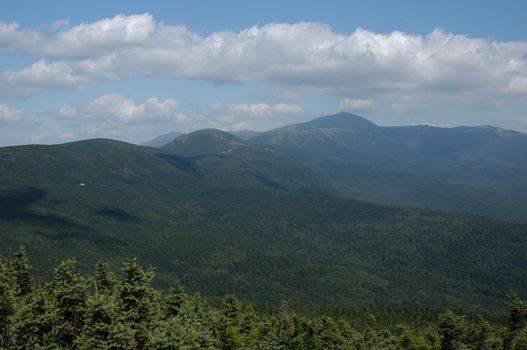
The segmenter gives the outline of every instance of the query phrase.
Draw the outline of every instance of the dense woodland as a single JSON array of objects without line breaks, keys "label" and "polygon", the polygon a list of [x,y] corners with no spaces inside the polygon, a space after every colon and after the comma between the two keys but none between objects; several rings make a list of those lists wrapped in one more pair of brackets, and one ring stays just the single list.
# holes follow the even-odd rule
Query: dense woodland
[{"label": "dense woodland", "polygon": [[[162,148],[143,147],[111,140],[89,140],[58,145],[32,145],[0,148],[0,254],[9,257],[0,263],[0,346],[11,349],[527,349],[525,322],[527,308],[521,298],[527,296],[527,224],[524,220],[525,152],[507,153],[511,149],[524,150],[527,137],[491,128],[381,128],[356,116],[341,114],[259,135],[250,142],[218,130],[203,130],[181,136]],[[384,204],[414,206],[422,208],[393,207],[344,198],[348,189],[353,197]],[[445,132],[452,148],[438,154]],[[11,254],[24,245],[35,269],[29,267],[24,250]],[[401,174],[400,165],[416,172]]]},{"label": "dense woodland", "polygon": [[[392,349],[527,349],[527,304],[511,291],[508,297],[508,315],[506,320],[490,320],[478,315],[462,316],[449,311],[441,312],[437,318],[417,324],[410,319],[396,323],[374,323],[375,314],[371,310],[356,314],[348,321],[322,316],[306,316],[293,312],[285,300],[277,309],[257,310],[250,304],[240,302],[234,295],[227,295],[220,303],[186,293],[178,282],[167,291],[158,291],[151,286],[155,276],[153,268],[144,269],[135,259],[128,259],[122,265],[122,270],[116,275],[105,262],[98,262],[92,275],[82,275],[75,271],[76,260],[72,259],[62,261],[55,270],[51,281],[37,283],[34,279],[24,249],[22,248],[9,259],[2,259],[0,266],[0,346],[4,349]],[[371,319],[360,326],[355,325],[353,318]]]},{"label": "dense woodland", "polygon": [[[388,207],[348,199],[253,188],[248,176],[221,176],[233,184],[220,186],[205,175],[215,173],[216,166],[207,171],[194,164],[195,159],[170,155],[159,150],[108,140],[91,140],[60,145],[7,147],[0,149],[0,253],[6,255],[23,244],[36,262],[35,276],[49,278],[54,267],[62,260],[75,256],[81,273],[89,273],[98,260],[105,258],[115,271],[126,257],[133,256],[157,269],[156,287],[167,288],[179,278],[189,291],[216,296],[234,294],[253,303],[276,304],[285,299],[297,310],[335,314],[350,305],[367,307],[388,305],[398,308],[452,308],[474,312],[500,312],[503,299],[511,288],[522,295],[527,294],[527,256],[526,223],[508,222],[429,210]],[[277,172],[272,176],[256,173],[282,185],[293,184],[294,174]],[[242,184],[246,178],[247,189],[233,189],[234,183]],[[205,157],[200,157],[199,162],[203,167]]]}]

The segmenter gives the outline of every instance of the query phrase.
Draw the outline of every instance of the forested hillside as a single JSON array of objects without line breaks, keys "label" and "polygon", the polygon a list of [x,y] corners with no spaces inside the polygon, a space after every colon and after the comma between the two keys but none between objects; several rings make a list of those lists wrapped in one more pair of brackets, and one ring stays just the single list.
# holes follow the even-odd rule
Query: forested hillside
[{"label": "forested hillside", "polygon": [[134,256],[158,268],[157,286],[167,288],[178,278],[192,291],[219,296],[231,293],[255,302],[276,304],[287,298],[292,306],[308,310],[328,310],[385,305],[402,308],[433,308],[454,307],[466,310],[500,311],[502,300],[510,289],[526,293],[527,268],[525,225],[425,210],[403,209],[375,205],[353,200],[295,193],[270,187],[237,189],[206,179],[195,164],[195,159],[177,156],[155,149],[106,140],[93,140],[62,145],[10,147],[0,149],[0,248],[5,255],[23,243],[38,264],[34,268],[38,276],[43,277],[61,260],[73,255],[78,257],[80,271],[89,271],[95,262],[104,257],[114,267],[127,257]]},{"label": "forested hillside", "polygon": [[[527,134],[488,126],[443,128],[424,125],[389,127],[381,127],[362,117],[348,113],[339,113],[302,123],[289,125],[265,132],[242,132],[239,138],[235,132],[228,133],[210,129],[199,130],[188,134],[168,134],[160,136],[164,144],[154,142],[150,145],[159,147],[170,153],[185,156],[208,155],[203,161],[215,179],[224,185],[238,177],[236,172],[245,167],[254,168],[258,159],[261,173],[263,167],[289,166],[296,167],[297,171],[291,174],[290,179],[305,171],[317,184],[319,193],[363,200],[380,204],[408,207],[429,208],[510,220],[527,220],[527,163],[524,155],[527,151]],[[270,186],[277,185],[272,182],[266,182]]]},{"label": "forested hillside", "polygon": [[336,191],[324,178],[300,163],[292,160],[272,150],[249,144],[240,138],[229,133],[214,129],[206,129],[179,136],[178,138],[160,148],[165,152],[178,156],[187,157],[194,167],[200,178],[210,185],[220,186],[225,188],[259,190],[264,190],[268,189],[285,192],[293,192],[323,195],[332,195]]},{"label": "forested hillside", "polygon": [[347,113],[341,113],[316,119],[309,122],[287,126],[262,133],[250,139],[252,144],[272,149],[307,166],[330,181],[340,195],[382,204],[410,207],[424,207],[512,220],[527,220],[527,142],[527,134],[488,126],[444,128],[423,125],[417,126],[380,127],[362,117]]}]

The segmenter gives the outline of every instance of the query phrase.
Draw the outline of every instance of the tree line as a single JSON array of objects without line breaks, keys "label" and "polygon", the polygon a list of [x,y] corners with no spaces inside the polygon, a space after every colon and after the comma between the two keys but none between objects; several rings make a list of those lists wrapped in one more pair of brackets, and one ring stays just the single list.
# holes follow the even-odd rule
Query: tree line
[{"label": "tree line", "polygon": [[125,260],[118,276],[105,261],[97,263],[93,274],[82,275],[75,271],[76,259],[63,260],[57,267],[51,280],[39,283],[35,281],[25,251],[22,247],[12,257],[0,259],[0,349],[128,349],[225,349],[263,350],[340,349],[411,349],[420,350],[493,349],[514,350],[527,349],[527,304],[511,291],[508,296],[508,324],[501,324],[490,321],[482,317],[472,318],[449,311],[442,312],[437,319],[424,326],[401,325],[388,325],[384,328],[365,327],[360,329],[343,320],[323,316],[309,317],[292,311],[285,300],[274,313],[257,312],[252,304],[240,302],[234,295],[226,295],[220,303],[213,303],[197,294],[189,294],[178,282],[166,292],[151,287],[155,274],[154,268],[143,268],[136,259]]}]

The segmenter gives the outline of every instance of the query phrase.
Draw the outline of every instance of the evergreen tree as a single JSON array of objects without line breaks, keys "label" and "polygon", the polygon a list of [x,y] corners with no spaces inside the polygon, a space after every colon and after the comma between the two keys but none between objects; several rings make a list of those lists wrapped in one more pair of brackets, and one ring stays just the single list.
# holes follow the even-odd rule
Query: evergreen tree
[{"label": "evergreen tree", "polygon": [[467,339],[468,344],[470,345],[470,349],[477,350],[484,350],[489,348],[490,339],[491,335],[491,326],[487,321],[480,319],[472,326],[468,332]]},{"label": "evergreen tree", "polygon": [[215,322],[214,318],[217,316],[211,308],[207,308],[198,295],[192,296],[187,295],[181,285],[178,282],[175,287],[170,290],[169,294],[165,300],[165,319],[158,323],[151,332],[145,347],[149,349],[203,349],[212,350],[218,348],[218,343],[213,334],[212,326]]},{"label": "evergreen tree", "polygon": [[117,314],[115,301],[110,296],[103,294],[96,294],[88,300],[85,323],[82,332],[75,341],[75,346],[80,350],[102,349],[100,350],[136,349],[133,330],[128,327],[125,322],[120,322]]},{"label": "evergreen tree", "polygon": [[210,330],[200,327],[198,323],[194,322],[187,323],[179,316],[160,322],[152,331],[144,348],[155,350],[199,350],[197,349],[210,350],[217,349],[215,341]]},{"label": "evergreen tree", "polygon": [[11,317],[15,312],[15,306],[16,298],[15,300],[16,290],[13,288],[14,284],[14,280],[12,272],[7,263],[3,261],[0,261],[0,347],[6,347],[10,342],[10,333]]},{"label": "evergreen tree", "polygon": [[246,339],[256,339],[258,332],[258,322],[256,312],[252,305],[247,305],[244,309],[241,322],[240,331]]},{"label": "evergreen tree", "polygon": [[277,341],[279,345],[287,349],[302,349],[304,340],[303,337],[301,324],[301,320],[293,314],[290,313],[288,303],[285,299],[280,306],[278,318],[276,328]]},{"label": "evergreen tree", "polygon": [[108,263],[104,261],[100,261],[96,264],[95,271],[95,284],[97,292],[102,293],[109,293],[109,294],[113,293],[117,285],[117,279],[115,275],[112,271]]},{"label": "evergreen tree", "polygon": [[18,295],[22,296],[26,295],[32,291],[34,284],[32,274],[32,269],[28,262],[28,261],[25,249],[22,245],[14,255],[12,262],[12,267],[14,274]]},{"label": "evergreen tree", "polygon": [[285,300],[283,300],[280,306],[278,318],[277,331],[277,335],[279,339],[284,339],[288,338],[293,334],[294,330],[294,325],[292,321],[291,316],[289,312],[288,302]]},{"label": "evergreen tree", "polygon": [[180,283],[179,279],[173,288],[170,288],[167,296],[165,299],[166,309],[166,314],[170,317],[177,316],[182,305],[188,297]]},{"label": "evergreen tree", "polygon": [[146,271],[138,264],[136,259],[128,259],[123,265],[124,278],[119,287],[119,294],[118,309],[122,316],[124,321],[134,330],[135,338],[138,347],[142,348],[147,340],[149,329],[155,326],[155,320],[160,314],[160,297],[156,291],[150,286],[155,276],[154,270],[150,268]]},{"label": "evergreen tree", "polygon": [[508,300],[509,326],[508,333],[504,339],[503,345],[503,349],[507,350],[511,349],[515,338],[519,336],[524,324],[527,317],[527,307],[524,301],[521,300],[515,292],[512,291],[507,294]]},{"label": "evergreen tree", "polygon": [[466,325],[464,316],[458,316],[451,312],[452,311],[448,311],[439,315],[439,332],[441,336],[441,350],[453,350],[457,349],[460,342],[464,334]]},{"label": "evergreen tree", "polygon": [[219,321],[218,337],[221,343],[221,349],[227,350],[240,349],[244,343],[244,338],[241,332],[240,326],[241,316],[241,306],[237,299],[232,295],[227,295],[223,301],[223,314]]},{"label": "evergreen tree", "polygon": [[[309,336],[314,338],[313,345],[315,346],[310,348],[319,349],[348,349],[352,347],[352,339],[347,337],[343,334],[339,328],[338,324],[332,318],[328,317],[323,317],[317,324],[314,332],[312,331],[308,333],[315,333]],[[303,321],[307,324],[312,323],[307,320]]]},{"label": "evergreen tree", "polygon": [[12,335],[12,348],[18,350],[29,350],[38,349],[57,348],[58,344],[52,338],[52,332],[54,332],[54,328],[57,324],[54,322],[48,293],[43,289],[37,289],[16,312],[13,318]]},{"label": "evergreen tree", "polygon": [[55,324],[53,335],[59,345],[67,347],[71,347],[75,338],[81,331],[85,317],[86,305],[88,294],[88,287],[85,279],[75,272],[75,267],[76,263],[75,259],[69,259],[61,262],[55,271],[55,275],[51,283],[48,288],[51,299],[51,311]]},{"label": "evergreen tree", "polygon": [[186,324],[190,328],[198,331],[197,343],[204,349],[219,349],[219,342],[214,335],[214,326],[220,318],[220,314],[217,309],[211,307],[206,301],[202,300],[198,293],[191,297],[187,297],[178,314],[177,318],[181,324]]}]

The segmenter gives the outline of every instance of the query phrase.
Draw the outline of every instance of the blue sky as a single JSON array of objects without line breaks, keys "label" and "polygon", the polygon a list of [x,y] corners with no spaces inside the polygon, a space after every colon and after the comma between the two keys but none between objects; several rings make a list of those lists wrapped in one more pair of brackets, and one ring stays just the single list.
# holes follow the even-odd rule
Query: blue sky
[{"label": "blue sky", "polygon": [[0,2],[0,145],[32,143],[55,143],[95,137],[109,137],[138,143],[168,131],[189,131],[204,127],[263,130],[341,111],[350,111],[364,116],[381,125],[426,124],[445,126],[489,124],[527,132],[527,20],[527,2],[523,1],[318,1],[147,1],[98,1],[84,2],[62,1]]}]

